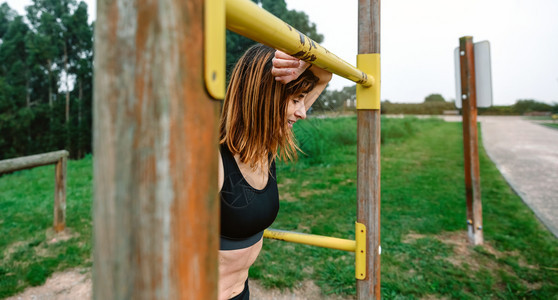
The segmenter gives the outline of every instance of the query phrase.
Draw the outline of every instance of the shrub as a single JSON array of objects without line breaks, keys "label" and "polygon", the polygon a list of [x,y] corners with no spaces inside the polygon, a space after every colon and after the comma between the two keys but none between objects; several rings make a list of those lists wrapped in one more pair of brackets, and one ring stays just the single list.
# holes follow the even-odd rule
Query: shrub
[{"label": "shrub", "polygon": [[386,101],[382,103],[382,114],[403,114],[426,115],[441,115],[444,111],[449,110],[456,110],[454,102],[437,102],[415,103],[391,103]]},{"label": "shrub", "polygon": [[526,114],[524,113],[539,111],[537,112],[548,111],[548,112],[552,111],[552,106],[548,104],[540,102],[530,99],[523,99],[519,100],[512,106],[514,111],[520,114]]},{"label": "shrub", "polygon": [[425,98],[424,102],[427,103],[438,102],[442,103],[446,101],[445,100],[440,94],[431,94],[426,97]]}]

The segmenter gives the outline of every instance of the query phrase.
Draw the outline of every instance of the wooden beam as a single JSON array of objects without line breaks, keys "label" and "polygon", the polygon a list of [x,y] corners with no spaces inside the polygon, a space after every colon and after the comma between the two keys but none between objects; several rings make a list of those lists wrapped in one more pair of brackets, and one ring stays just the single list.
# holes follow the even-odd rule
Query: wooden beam
[{"label": "wooden beam", "polygon": [[98,2],[95,33],[94,122],[94,237],[93,298],[98,299],[217,299],[219,234],[217,174],[219,102],[211,100],[205,91],[203,61],[203,0],[179,1],[114,0]]},{"label": "wooden beam", "polygon": [[[367,265],[366,272],[367,276],[365,280],[357,280],[357,299],[381,299],[380,280],[380,180],[380,130],[381,118],[379,109],[360,109],[357,115],[358,145],[357,208],[357,221],[364,224],[367,229]],[[359,0],[358,25],[359,38],[358,54],[380,53],[380,0]]]},{"label": "wooden beam", "polygon": [[4,160],[0,161],[0,174],[5,173],[32,168],[45,165],[54,164],[58,162],[62,158],[68,157],[69,152],[65,150],[57,151],[34,155],[16,158]]}]

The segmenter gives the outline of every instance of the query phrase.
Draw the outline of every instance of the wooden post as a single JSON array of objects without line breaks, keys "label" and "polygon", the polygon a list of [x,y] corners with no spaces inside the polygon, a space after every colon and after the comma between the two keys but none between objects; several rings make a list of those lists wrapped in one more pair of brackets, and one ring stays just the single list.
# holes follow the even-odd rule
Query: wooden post
[{"label": "wooden post", "polygon": [[65,228],[66,210],[66,193],[67,161],[67,157],[65,156],[59,159],[55,166],[55,184],[54,207],[54,222],[53,226],[56,233],[62,232]]},{"label": "wooden post", "polygon": [[460,67],[462,102],[464,159],[467,212],[467,220],[469,241],[474,245],[478,245],[483,244],[482,219],[482,208],[480,188],[480,176],[478,150],[477,117],[476,92],[474,54],[474,47],[472,37],[468,36],[459,38],[460,44]]},{"label": "wooden post", "polygon": [[219,210],[217,199],[218,125],[219,102],[211,100],[206,92],[203,77],[203,0],[176,1],[113,0],[98,1],[95,34],[94,121],[94,234],[93,299],[217,299]]},{"label": "wooden post", "polygon": [[[367,253],[366,280],[357,280],[357,299],[381,299],[380,282],[380,162],[380,124],[381,118],[379,109],[372,110],[358,110],[357,120],[358,142],[358,163],[357,194],[358,198],[357,207],[357,221],[364,224],[367,229]],[[358,24],[359,38],[358,54],[380,53],[380,0],[359,0]]]}]

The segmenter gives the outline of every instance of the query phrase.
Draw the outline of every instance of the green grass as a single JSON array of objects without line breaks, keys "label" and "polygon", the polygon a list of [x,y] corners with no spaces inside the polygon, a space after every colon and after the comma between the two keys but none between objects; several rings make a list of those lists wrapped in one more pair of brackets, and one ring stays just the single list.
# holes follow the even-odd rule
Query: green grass
[{"label": "green grass", "polygon": [[69,240],[55,241],[56,236],[52,233],[54,192],[54,165],[40,167],[22,171],[0,177],[0,299],[22,291],[25,287],[42,285],[53,272],[75,267],[91,267],[91,242],[92,238],[91,205],[92,161],[91,156],[79,161],[69,161],[67,177],[67,216],[66,221]]},{"label": "green grass", "polygon": [[[435,119],[382,119],[382,209],[382,298],[402,298],[441,297],[462,299],[493,298],[515,299],[524,297],[546,299],[556,298],[558,291],[558,242],[537,220],[532,213],[512,191],[481,148],[480,153],[482,193],[486,246],[472,247],[466,244],[466,223],[461,123],[448,123]],[[296,128],[298,138],[307,156],[301,156],[297,164],[278,164],[278,176],[282,198],[281,210],[273,228],[354,239],[354,223],[356,216],[356,118],[341,118],[327,120],[313,119],[302,123]],[[266,287],[297,288],[303,280],[314,280],[326,295],[331,293],[351,295],[355,293],[354,266],[354,255],[340,251],[267,240],[261,256],[250,272],[251,277],[260,280]]]},{"label": "green grass", "polygon": [[542,125],[556,129],[558,129],[558,123],[542,123]]},{"label": "green grass", "polygon": [[[485,246],[472,247],[462,242],[466,237],[463,159],[460,124],[431,119],[404,118],[400,119],[382,119],[382,229],[382,297],[386,299],[410,299],[427,297],[466,299],[489,298],[515,299],[521,298],[558,299],[558,241],[537,220],[533,214],[513,192],[481,148],[480,154]],[[92,158],[88,157],[82,161],[69,161],[67,223],[71,233],[69,240],[51,244],[52,209],[54,186],[53,165],[0,176],[0,298],[15,294],[28,286],[41,284],[55,271],[76,267],[87,268],[91,266],[91,208]],[[356,215],[356,117],[312,119],[294,125],[303,152],[297,163],[277,164],[281,198],[281,210],[273,228],[354,239],[354,223]],[[250,278],[259,280],[264,286],[291,289],[299,287],[304,280],[313,280],[325,294],[353,295],[355,291],[354,255],[341,251],[267,240],[259,258],[250,271]]]}]

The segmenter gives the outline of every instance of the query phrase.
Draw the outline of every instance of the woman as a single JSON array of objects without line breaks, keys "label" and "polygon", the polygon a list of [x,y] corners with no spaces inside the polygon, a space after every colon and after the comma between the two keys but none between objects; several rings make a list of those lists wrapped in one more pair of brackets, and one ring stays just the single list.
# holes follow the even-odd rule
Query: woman
[{"label": "woman", "polygon": [[219,184],[221,199],[221,235],[219,259],[219,299],[249,299],[248,280],[248,270],[256,259],[262,247],[263,230],[272,224],[279,210],[279,201],[275,169],[275,158],[280,157],[285,160],[292,160],[296,158],[296,149],[292,129],[293,124],[300,119],[306,119],[306,112],[324,89],[331,78],[331,73],[281,52],[263,45],[255,45],[249,49],[237,63],[231,76],[225,99],[220,125],[220,145]]}]

